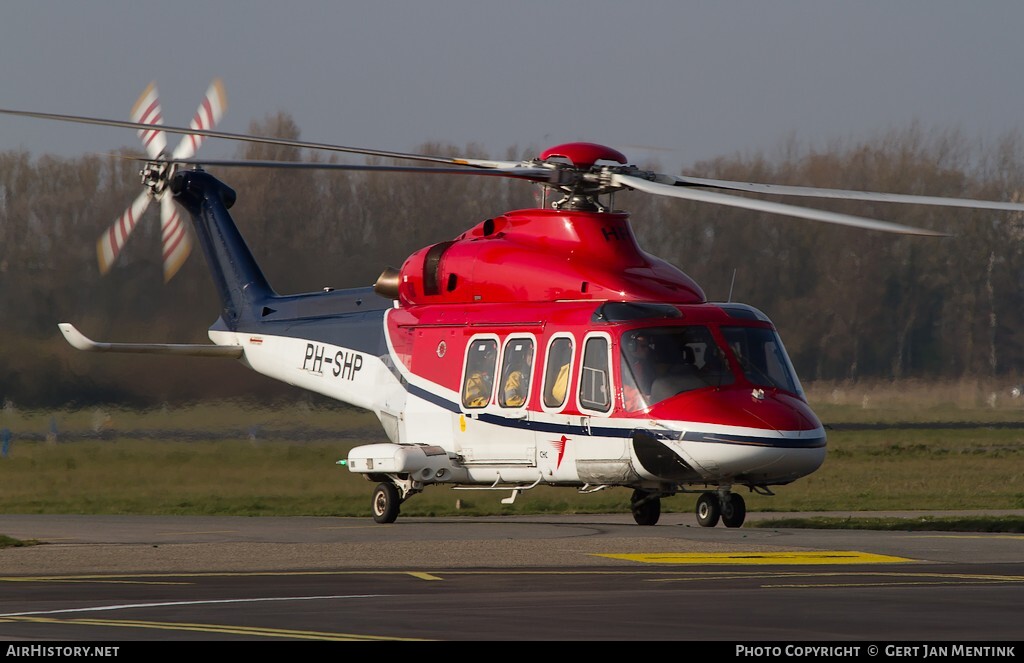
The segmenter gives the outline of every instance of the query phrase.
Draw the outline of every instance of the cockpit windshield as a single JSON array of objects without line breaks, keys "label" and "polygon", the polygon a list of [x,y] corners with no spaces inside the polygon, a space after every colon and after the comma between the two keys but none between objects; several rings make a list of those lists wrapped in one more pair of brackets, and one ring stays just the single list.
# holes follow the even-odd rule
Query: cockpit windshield
[{"label": "cockpit windshield", "polygon": [[644,328],[628,332],[622,336],[621,371],[623,384],[624,404],[627,410],[635,411],[650,406],[677,394],[709,386],[731,385],[735,380],[722,351],[715,341],[709,329],[705,326],[693,325]]},{"label": "cockpit windshield", "polygon": [[641,410],[678,394],[710,386],[733,385],[737,379],[730,367],[731,359],[740,367],[746,379],[755,385],[776,388],[802,395],[802,390],[779,338],[772,329],[760,327],[724,327],[720,330],[728,343],[728,351],[719,346],[709,328],[702,325],[641,328],[624,333],[621,340],[621,370],[624,406],[627,411]]},{"label": "cockpit windshield", "polygon": [[776,388],[803,396],[803,391],[795,372],[780,339],[775,331],[768,328],[722,327],[721,331],[726,340],[731,351],[738,361],[746,379],[755,385]]}]

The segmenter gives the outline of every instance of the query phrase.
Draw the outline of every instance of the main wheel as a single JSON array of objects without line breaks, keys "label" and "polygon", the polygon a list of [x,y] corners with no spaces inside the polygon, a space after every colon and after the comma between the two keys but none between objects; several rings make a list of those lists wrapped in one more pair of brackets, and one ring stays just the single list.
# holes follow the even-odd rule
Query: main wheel
[{"label": "main wheel", "polygon": [[746,513],[745,502],[741,495],[734,493],[729,493],[728,498],[723,505],[721,515],[723,524],[727,527],[732,528],[741,527],[744,521]]},{"label": "main wheel", "polygon": [[631,500],[631,508],[634,519],[638,525],[647,526],[651,526],[656,525],[660,517],[660,497],[654,496],[647,492],[638,489],[634,491]]},{"label": "main wheel", "polygon": [[703,527],[714,527],[718,524],[721,513],[721,508],[718,497],[716,493],[703,493],[698,500],[696,506],[696,516],[699,525]]},{"label": "main wheel", "polygon": [[372,511],[374,522],[385,524],[394,522],[399,514],[401,500],[398,489],[394,484],[385,482],[379,484],[375,489],[372,500]]}]

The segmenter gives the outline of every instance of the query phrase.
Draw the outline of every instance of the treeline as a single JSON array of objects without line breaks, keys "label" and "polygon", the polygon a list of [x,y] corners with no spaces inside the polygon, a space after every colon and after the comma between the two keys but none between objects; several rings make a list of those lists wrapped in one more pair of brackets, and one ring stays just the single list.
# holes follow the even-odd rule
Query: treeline
[{"label": "treeline", "polygon": [[[790,198],[778,200],[944,231],[949,238],[900,236],[631,192],[616,196],[616,206],[629,210],[641,246],[680,267],[702,284],[710,300],[738,300],[758,307],[774,320],[803,380],[1017,378],[1024,364],[1023,256],[1024,214],[955,208]],[[0,399],[31,407],[108,402],[136,405],[241,397],[263,400],[294,397],[300,392],[253,373],[231,361],[82,353],[68,347],[55,326],[67,320],[95,339],[164,342],[202,342],[219,309],[199,248],[170,283],[162,283],[158,210],[151,206],[110,273],[100,276],[96,258],[96,239],[141,191],[137,153],[126,151],[116,156],[62,159],[19,152],[0,154]],[[370,285],[386,266],[398,266],[416,248],[454,237],[481,219],[537,204],[535,185],[497,178],[292,169],[210,168],[239,193],[233,215],[275,289],[282,293]],[[774,154],[735,155],[693,165],[686,173],[723,179],[1014,201],[1024,180],[1024,147],[1016,133],[990,143],[913,126],[863,141],[838,142],[823,149],[801,148],[795,141],[781,145]],[[511,147],[505,155],[487,155],[478,146],[423,144],[412,152],[519,160],[535,156],[544,146]],[[272,160],[336,159],[283,146],[247,145],[238,149],[237,158]],[[250,125],[249,133],[299,139],[299,129],[286,113]]]}]

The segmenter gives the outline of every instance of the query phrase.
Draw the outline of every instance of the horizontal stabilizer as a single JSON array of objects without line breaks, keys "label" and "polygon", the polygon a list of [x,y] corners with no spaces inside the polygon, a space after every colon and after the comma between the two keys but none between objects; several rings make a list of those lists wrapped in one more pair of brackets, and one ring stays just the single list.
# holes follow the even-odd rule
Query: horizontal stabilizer
[{"label": "horizontal stabilizer", "polygon": [[240,358],[243,354],[243,346],[224,346],[205,344],[154,344],[132,343],[113,343],[97,342],[87,337],[69,323],[60,323],[58,326],[69,344],[79,350],[93,352],[111,352],[157,354]]}]

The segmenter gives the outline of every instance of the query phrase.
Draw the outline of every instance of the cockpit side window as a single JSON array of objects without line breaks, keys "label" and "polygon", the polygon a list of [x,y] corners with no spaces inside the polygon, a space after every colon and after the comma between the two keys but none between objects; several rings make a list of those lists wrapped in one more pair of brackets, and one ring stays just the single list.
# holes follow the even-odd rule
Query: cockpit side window
[{"label": "cockpit side window", "polygon": [[626,332],[621,340],[620,366],[623,406],[626,411],[639,411],[648,407],[650,398],[650,388],[655,376],[656,367],[652,356],[653,341],[649,330],[642,329]]},{"label": "cockpit side window", "polygon": [[580,379],[579,400],[581,408],[601,412],[608,412],[611,407],[611,392],[609,362],[609,344],[608,339],[602,336],[594,336],[585,341]]}]

